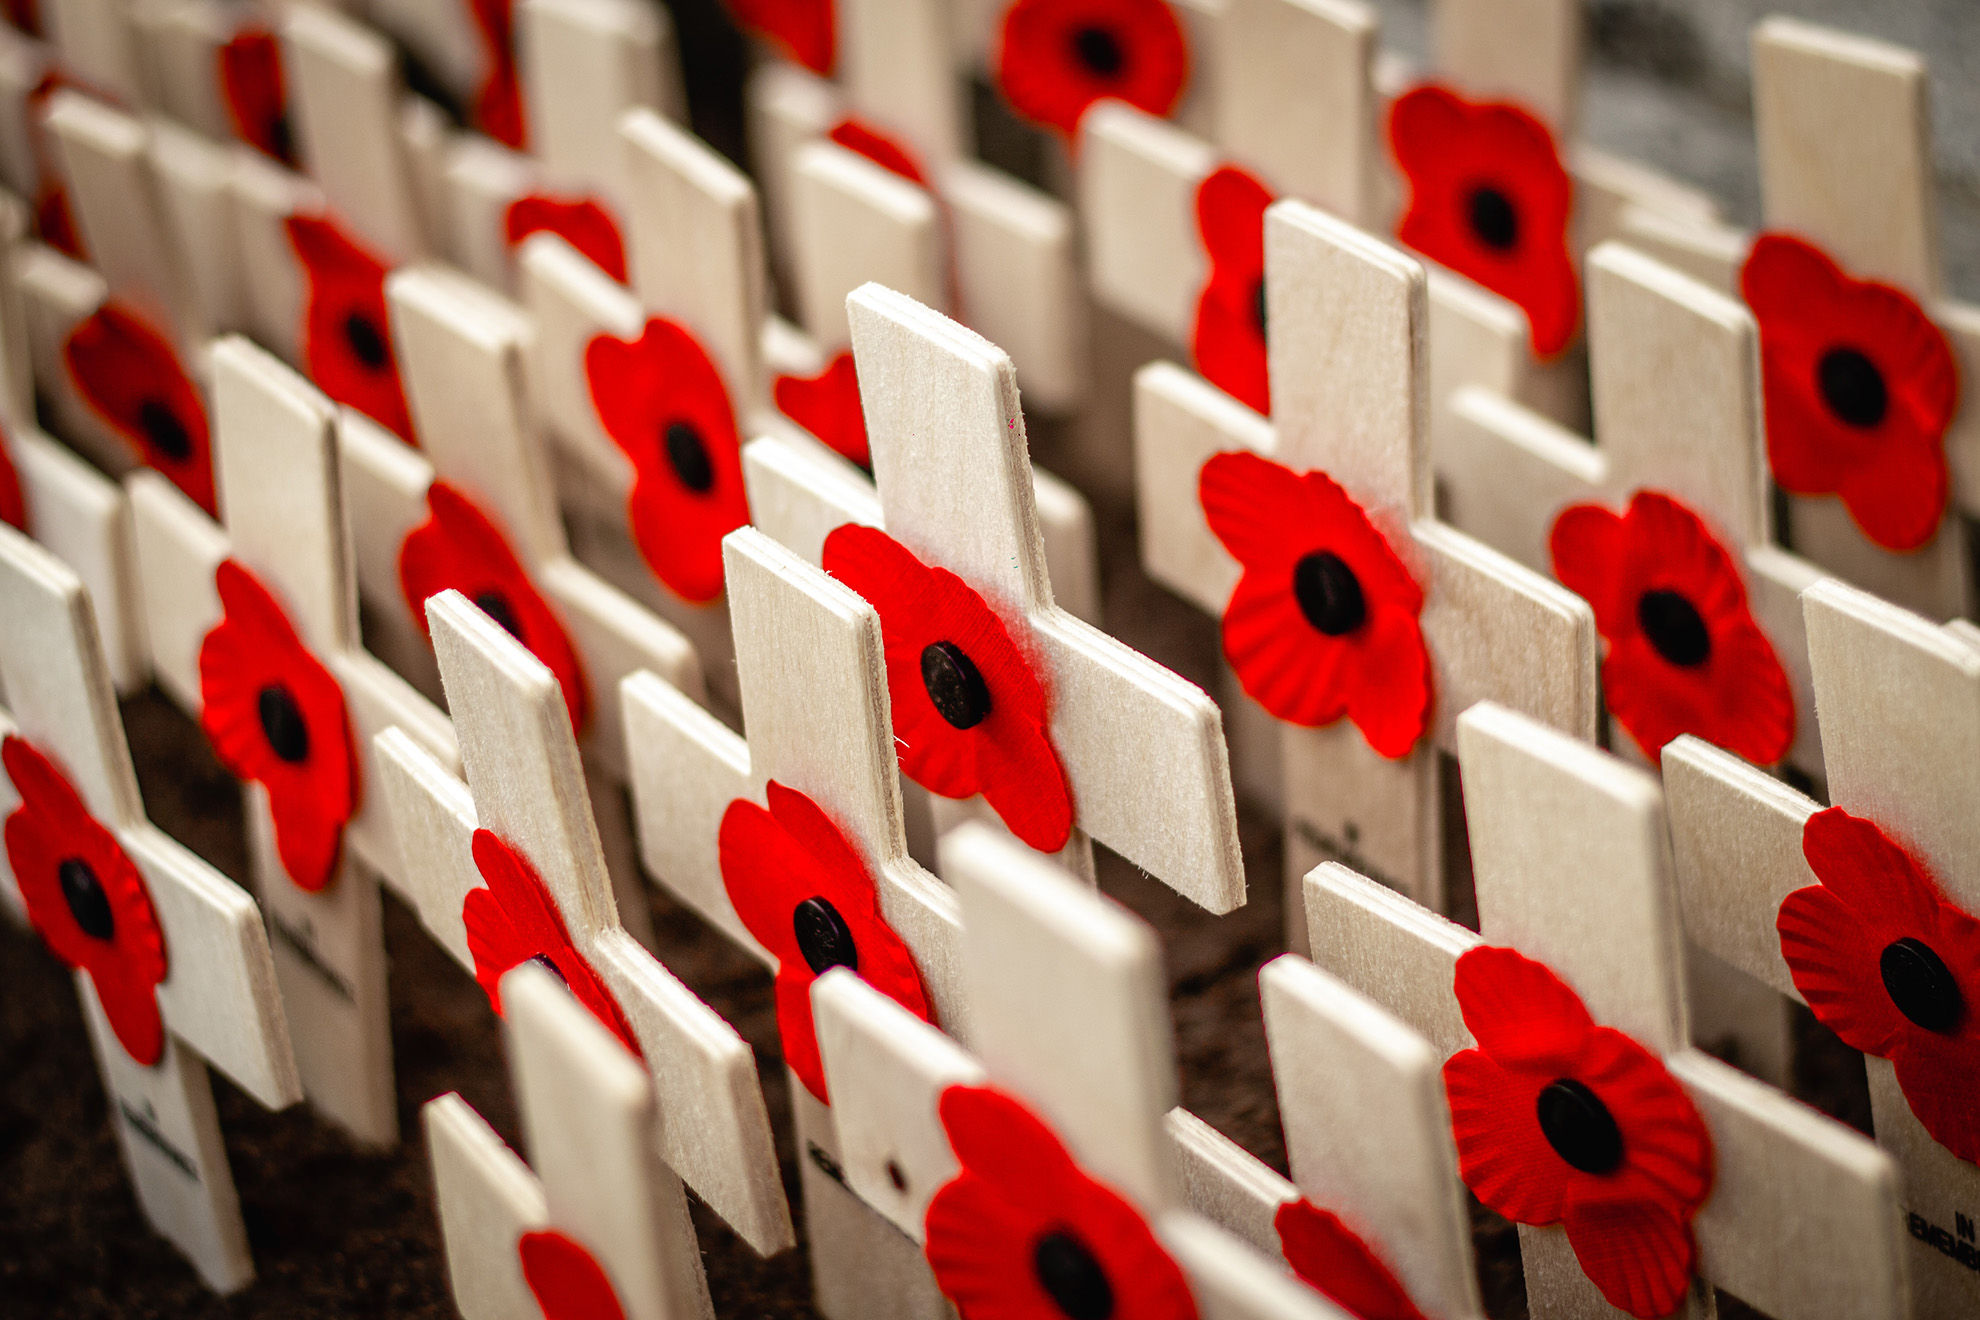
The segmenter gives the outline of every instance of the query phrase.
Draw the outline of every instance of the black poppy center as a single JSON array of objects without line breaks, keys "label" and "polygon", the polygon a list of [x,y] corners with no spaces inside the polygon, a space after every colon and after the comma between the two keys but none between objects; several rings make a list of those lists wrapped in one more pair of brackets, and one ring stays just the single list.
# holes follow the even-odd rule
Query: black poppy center
[{"label": "black poppy center", "polygon": [[1252,313],[1255,327],[1261,339],[1267,337],[1268,323],[1268,308],[1265,281],[1261,278],[1254,287],[1252,297]]},{"label": "black poppy center", "polygon": [[287,163],[294,160],[293,134],[289,118],[286,113],[277,113],[268,124],[268,138],[275,155]]},{"label": "black poppy center", "polygon": [[715,475],[711,457],[698,429],[688,422],[676,421],[667,425],[664,432],[664,445],[667,459],[679,481],[692,493],[704,493],[712,487]]},{"label": "black poppy center", "polygon": [[1366,603],[1361,586],[1353,570],[1338,556],[1326,550],[1307,554],[1295,565],[1293,587],[1295,599],[1304,617],[1314,628],[1329,636],[1343,636],[1358,628],[1366,618]]},{"label": "black poppy center", "polygon": [[1964,1012],[1963,997],[1955,978],[1935,950],[1917,939],[1906,937],[1889,944],[1880,954],[1879,967],[1885,988],[1895,1006],[1906,1018],[1925,1030],[1943,1033],[1957,1028]]},{"label": "black poppy center", "polygon": [[1829,409],[1837,418],[1850,426],[1867,429],[1877,426],[1885,417],[1888,405],[1888,393],[1883,374],[1868,356],[1854,348],[1838,346],[1827,350],[1819,360],[1817,372],[1820,391]]},{"label": "black poppy center", "polygon": [[512,636],[526,644],[521,627],[510,601],[504,593],[492,589],[473,596],[473,603]]},{"label": "black poppy center", "polygon": [[1114,1295],[1104,1270],[1089,1249],[1073,1233],[1056,1229],[1039,1237],[1033,1251],[1033,1270],[1038,1283],[1061,1312],[1072,1320],[1107,1320],[1114,1312]]},{"label": "black poppy center", "polygon": [[800,952],[813,972],[820,975],[834,967],[845,967],[856,972],[858,968],[858,951],[850,928],[832,903],[821,896],[815,896],[798,903],[793,911],[793,929]]},{"label": "black poppy center", "polygon": [[568,979],[548,955],[539,953],[529,957],[526,961],[540,966],[546,970],[562,983],[568,987]]},{"label": "black poppy center", "polygon": [[1113,78],[1121,72],[1125,63],[1125,56],[1118,38],[1111,30],[1097,26],[1079,28],[1072,36],[1072,48],[1077,59],[1093,74],[1102,78]]},{"label": "black poppy center", "polygon": [[969,729],[982,722],[991,711],[991,698],[981,672],[961,648],[949,641],[939,641],[924,647],[920,661],[922,678],[931,701],[942,718],[954,728]]},{"label": "black poppy center", "polygon": [[343,332],[351,352],[366,369],[374,371],[383,369],[389,362],[388,342],[377,326],[369,317],[353,311],[344,319]]},{"label": "black poppy center", "polygon": [[1622,1134],[1608,1108],[1587,1086],[1571,1078],[1557,1078],[1542,1089],[1537,1098],[1537,1117],[1544,1137],[1563,1160],[1581,1172],[1599,1175],[1613,1171],[1621,1161],[1623,1152]]},{"label": "black poppy center", "polygon": [[60,862],[57,869],[60,887],[67,906],[76,923],[87,936],[107,942],[113,938],[115,923],[109,899],[93,868],[83,858],[71,857]]},{"label": "black poppy center", "polygon": [[171,460],[183,461],[191,456],[193,447],[190,433],[172,408],[158,399],[146,398],[140,404],[137,418],[139,427],[155,450]]},{"label": "black poppy center", "polygon": [[1711,653],[1710,633],[1698,611],[1686,597],[1672,590],[1656,589],[1644,593],[1638,600],[1637,613],[1639,626],[1658,654],[1669,663],[1682,667],[1691,667],[1703,663]]},{"label": "black poppy center", "polygon": [[271,748],[280,759],[291,764],[303,763],[309,752],[309,736],[306,722],[293,696],[285,686],[272,684],[261,689],[257,697],[257,712],[262,729]]},{"label": "black poppy center", "polygon": [[1490,186],[1480,186],[1471,192],[1468,199],[1468,217],[1473,234],[1489,248],[1501,252],[1509,251],[1516,246],[1519,236],[1518,214],[1510,199],[1502,191]]}]

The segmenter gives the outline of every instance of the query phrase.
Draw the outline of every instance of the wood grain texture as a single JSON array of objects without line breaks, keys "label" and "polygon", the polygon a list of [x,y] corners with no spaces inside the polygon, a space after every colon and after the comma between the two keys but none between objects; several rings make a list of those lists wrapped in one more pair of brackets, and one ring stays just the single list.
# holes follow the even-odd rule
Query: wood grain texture
[{"label": "wood grain texture", "polygon": [[96,605],[98,630],[112,683],[121,694],[140,690],[150,679],[150,655],[143,614],[131,508],[125,489],[72,451],[31,426],[11,429],[6,438],[20,483],[28,528],[38,541],[79,575]]},{"label": "wood grain texture", "polygon": [[1079,210],[1085,230],[1084,253],[1090,291],[1097,302],[1174,345],[1187,345],[1208,263],[1196,227],[1196,191],[1219,162],[1215,148],[1171,125],[1118,102],[1100,102],[1080,122]]},{"label": "wood grain texture", "polygon": [[684,123],[686,100],[674,23],[668,10],[622,0],[527,0],[517,8],[517,55],[531,150],[551,184],[564,189],[591,192],[616,201],[624,197],[623,159],[616,137],[617,126],[627,110],[642,106]]}]

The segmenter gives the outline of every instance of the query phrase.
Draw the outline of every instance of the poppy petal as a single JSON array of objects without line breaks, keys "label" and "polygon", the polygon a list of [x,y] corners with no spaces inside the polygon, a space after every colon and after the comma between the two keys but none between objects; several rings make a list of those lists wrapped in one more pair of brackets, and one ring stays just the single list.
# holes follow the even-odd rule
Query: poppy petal
[{"label": "poppy petal", "polygon": [[513,200],[504,212],[504,227],[507,244],[513,250],[534,233],[546,232],[558,235],[615,281],[623,284],[627,278],[627,261],[623,237],[611,212],[595,197],[569,198],[533,193]]},{"label": "poppy petal", "polygon": [[78,393],[103,422],[138,453],[146,465],[160,471],[205,511],[217,517],[211,447],[205,406],[168,339],[137,314],[115,302],[107,302],[73,328],[62,344],[62,361]]},{"label": "poppy petal", "polygon": [[1696,1266],[1696,1247],[1689,1222],[1659,1206],[1638,1203],[1598,1201],[1571,1207],[1563,1221],[1570,1244],[1583,1270],[1609,1303],[1643,1320],[1656,1320],[1675,1311],[1687,1292]]},{"label": "poppy petal", "polygon": [[1273,1219],[1284,1255],[1296,1275],[1359,1320],[1426,1320],[1395,1276],[1371,1247],[1336,1215],[1300,1197],[1281,1204]]},{"label": "poppy petal", "polygon": [[546,1320],[625,1320],[623,1310],[605,1270],[583,1246],[555,1230],[533,1230],[522,1234],[517,1244],[524,1279]]},{"label": "poppy petal", "polygon": [[774,388],[774,400],[779,410],[837,453],[864,468],[871,468],[871,459],[853,356],[849,351],[838,354],[818,376],[808,378],[792,375],[778,376]]},{"label": "poppy petal", "polygon": [[1190,53],[1180,23],[1163,0],[1016,0],[1005,12],[994,59],[997,84],[1008,104],[1023,119],[1072,137],[1084,112],[1102,98],[1119,99],[1155,117],[1167,116],[1179,102],[1189,74]]}]

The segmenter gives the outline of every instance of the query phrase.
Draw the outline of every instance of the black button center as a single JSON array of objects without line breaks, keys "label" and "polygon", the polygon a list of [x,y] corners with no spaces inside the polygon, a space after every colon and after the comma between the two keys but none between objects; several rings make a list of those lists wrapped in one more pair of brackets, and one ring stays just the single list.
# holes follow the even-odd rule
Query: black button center
[{"label": "black button center", "polygon": [[268,126],[268,136],[275,155],[285,162],[294,162],[293,134],[289,118],[286,113],[277,113]]},{"label": "black button center", "polygon": [[858,952],[851,929],[831,902],[819,895],[798,903],[793,911],[793,929],[801,954],[814,973],[820,975],[834,967],[845,967],[856,972],[858,968]]},{"label": "black button center", "polygon": [[366,369],[377,372],[388,365],[389,353],[386,339],[371,319],[358,312],[352,312],[344,319],[343,332],[351,352]]},{"label": "black button center", "polygon": [[1266,338],[1268,329],[1268,306],[1265,283],[1262,277],[1254,287],[1252,298],[1252,313],[1255,327],[1261,339]]},{"label": "black button center", "polygon": [[290,764],[299,764],[308,758],[310,742],[307,725],[297,704],[287,688],[279,684],[272,684],[261,689],[257,698],[257,711],[263,732],[271,748],[281,760]]},{"label": "black button center", "polygon": [[1366,601],[1354,571],[1338,556],[1325,550],[1305,555],[1295,566],[1293,588],[1296,601],[1304,617],[1315,629],[1329,636],[1343,636],[1357,629],[1366,619]]},{"label": "black button center", "polygon": [[562,971],[548,955],[539,953],[531,956],[524,961],[541,966],[568,988],[568,980]]},{"label": "black button center", "polygon": [[1073,1320],[1106,1320],[1114,1313],[1114,1294],[1104,1270],[1088,1248],[1073,1233],[1063,1230],[1052,1230],[1039,1237],[1033,1251],[1033,1269],[1037,1281],[1061,1313]]},{"label": "black button center", "polygon": [[138,412],[138,425],[153,448],[169,459],[182,462],[191,456],[193,447],[190,434],[174,410],[162,401],[152,398],[147,398],[141,402]]},{"label": "black button center", "polygon": [[57,869],[61,890],[72,917],[85,934],[97,940],[108,941],[113,938],[115,927],[114,917],[108,897],[92,867],[83,858],[71,857],[60,862]]},{"label": "black button center", "polygon": [[667,458],[680,483],[693,493],[705,493],[713,486],[715,474],[710,455],[698,429],[688,422],[676,421],[667,425],[664,432],[664,445]]},{"label": "black button center", "polygon": [[1953,975],[1935,950],[1917,939],[1905,937],[1887,946],[1880,955],[1879,966],[1883,983],[1893,1003],[1905,1017],[1923,1029],[1940,1033],[1950,1032],[1958,1026],[1964,1014],[1963,996]]},{"label": "black button center", "polygon": [[982,722],[991,711],[991,697],[981,673],[964,651],[952,642],[939,641],[925,647],[920,657],[921,675],[931,701],[944,720],[956,729],[969,729]]},{"label": "black button center", "polygon": [[1879,425],[1887,414],[1888,394],[1883,374],[1868,356],[1851,347],[1834,347],[1825,352],[1819,361],[1817,374],[1821,394],[1831,413],[1847,425],[1867,429]]},{"label": "black button center", "polygon": [[1468,212],[1471,229],[1476,237],[1489,248],[1499,252],[1508,252],[1516,246],[1519,238],[1518,214],[1509,198],[1502,192],[1490,186],[1480,186],[1472,191],[1468,199]]},{"label": "black button center", "polygon": [[473,596],[473,603],[512,636],[527,645],[519,622],[507,596],[500,591],[488,590]]},{"label": "black button center", "polygon": [[1622,1162],[1623,1138],[1611,1113],[1590,1088],[1571,1078],[1559,1078],[1549,1083],[1537,1096],[1537,1117],[1543,1134],[1556,1153],[1576,1170],[1597,1175],[1610,1173]]},{"label": "black button center", "polygon": [[1102,78],[1113,78],[1121,72],[1125,63],[1124,53],[1116,35],[1106,28],[1091,26],[1078,29],[1073,35],[1072,44],[1076,58],[1093,74]]},{"label": "black button center", "polygon": [[1669,663],[1682,667],[1692,667],[1704,662],[1711,654],[1711,637],[1699,613],[1687,598],[1673,590],[1655,589],[1646,592],[1638,599],[1637,614],[1639,626],[1658,654]]}]

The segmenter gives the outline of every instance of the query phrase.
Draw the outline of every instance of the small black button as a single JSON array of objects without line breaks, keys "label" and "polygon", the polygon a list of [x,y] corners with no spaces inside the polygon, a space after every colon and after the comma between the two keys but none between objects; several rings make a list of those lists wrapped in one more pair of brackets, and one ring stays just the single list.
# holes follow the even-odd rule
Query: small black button
[{"label": "small black button", "polygon": [[353,312],[346,317],[343,328],[347,343],[352,353],[365,368],[374,371],[383,369],[389,363],[389,351],[386,339],[375,324],[361,313]]},{"label": "small black button", "polygon": [[940,641],[923,648],[920,664],[924,686],[938,713],[955,729],[969,729],[982,722],[991,711],[991,697],[981,673],[963,650],[952,642]]},{"label": "small black button", "polygon": [[1622,1162],[1623,1138],[1611,1113],[1590,1088],[1571,1078],[1558,1078],[1542,1089],[1537,1098],[1537,1116],[1544,1137],[1565,1162],[1583,1172],[1599,1175],[1613,1171]]},{"label": "small black button", "polygon": [[1108,1279],[1100,1264],[1087,1247],[1069,1231],[1054,1229],[1039,1238],[1033,1250],[1033,1268],[1037,1281],[1060,1311],[1071,1320],[1106,1320],[1114,1313],[1114,1294]]},{"label": "small black button", "polygon": [[1646,592],[1638,599],[1637,614],[1639,626],[1659,655],[1669,663],[1682,667],[1696,666],[1709,658],[1712,649],[1710,634],[1697,610],[1686,597],[1674,591],[1658,589]]},{"label": "small black button", "polygon": [[193,448],[190,433],[172,408],[160,400],[147,397],[140,405],[138,415],[139,426],[154,449],[173,461],[183,461],[191,456]]},{"label": "small black button", "polygon": [[527,645],[520,624],[506,595],[498,591],[491,590],[480,593],[473,597],[473,603],[512,636]]},{"label": "small black button", "polygon": [[1489,186],[1480,186],[1470,194],[1468,202],[1469,221],[1474,235],[1487,246],[1499,252],[1509,251],[1517,245],[1519,237],[1519,224],[1517,210],[1503,192]]},{"label": "small black button", "polygon": [[712,460],[698,430],[691,423],[676,421],[666,426],[664,433],[664,445],[667,458],[678,480],[690,491],[697,494],[704,493],[712,487],[715,475]]},{"label": "small black button", "polygon": [[1073,37],[1073,49],[1078,60],[1093,74],[1102,78],[1112,78],[1120,73],[1126,61],[1119,41],[1113,32],[1101,27],[1089,26],[1077,30]]},{"label": "small black button", "polygon": [[1821,394],[1830,411],[1840,420],[1853,427],[1868,429],[1879,425],[1887,414],[1888,394],[1883,374],[1868,356],[1853,348],[1836,346],[1824,353],[1818,364],[1818,380]]},{"label": "small black button", "polygon": [[793,911],[793,929],[801,954],[814,973],[821,975],[829,969],[842,966],[854,971],[858,970],[858,951],[850,928],[835,907],[823,896],[815,896],[798,903]]},{"label": "small black button", "polygon": [[73,918],[85,934],[97,940],[108,941],[114,937],[115,923],[109,899],[92,867],[80,857],[70,857],[58,864],[58,877],[63,896]]},{"label": "small black button", "polygon": [[1329,636],[1344,636],[1362,625],[1366,617],[1366,601],[1357,577],[1343,559],[1327,550],[1305,555],[1295,566],[1293,588],[1296,601],[1304,617],[1315,629]]},{"label": "small black button", "polygon": [[1894,1005],[1913,1023],[1929,1032],[1946,1033],[1959,1026],[1964,1010],[1963,997],[1955,977],[1933,948],[1914,938],[1904,937],[1887,946],[1880,955],[1879,968],[1886,989]]},{"label": "small black button", "polygon": [[299,764],[308,758],[310,744],[308,728],[297,704],[287,688],[278,683],[260,689],[257,700],[258,717],[265,736],[271,748],[280,759],[291,764]]}]

